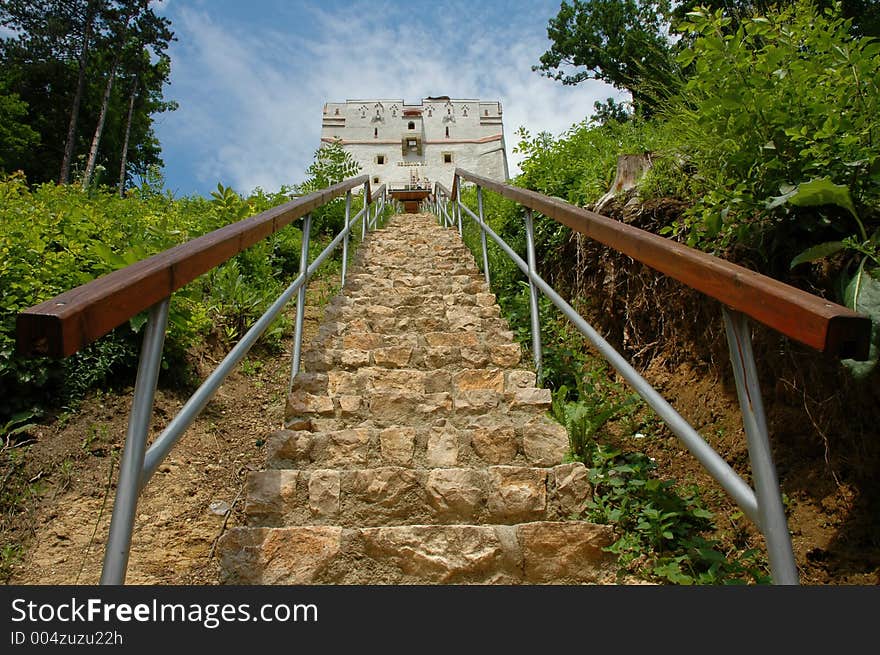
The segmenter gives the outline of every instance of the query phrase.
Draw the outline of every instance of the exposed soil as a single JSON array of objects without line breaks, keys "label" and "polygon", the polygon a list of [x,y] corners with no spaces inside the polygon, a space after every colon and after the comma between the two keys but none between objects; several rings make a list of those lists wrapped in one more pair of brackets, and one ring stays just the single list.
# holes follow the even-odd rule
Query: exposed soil
[{"label": "exposed soil", "polygon": [[[145,490],[138,504],[126,584],[218,584],[218,566],[213,554],[214,543],[226,528],[242,523],[242,490],[247,471],[264,467],[264,436],[281,427],[290,368],[290,341],[285,342],[284,352],[275,354],[255,349],[239,366],[171,452]],[[95,584],[99,581],[116,486],[117,464],[126,432],[132,387],[116,392],[96,393],[85,400],[76,413],[35,428],[28,436],[27,475],[43,481],[42,492],[3,527],[3,542],[25,545],[24,555],[12,568],[9,584]],[[305,324],[305,341],[316,332],[328,295],[337,288],[338,279],[317,279],[310,285]],[[160,388],[157,393],[151,439],[156,437],[187,400],[188,394]],[[197,365],[200,380],[210,373],[225,353],[202,354]]]},{"label": "exposed soil", "polygon": [[[756,329],[756,347],[773,442],[802,584],[880,584],[880,517],[876,472],[878,446],[876,389],[857,387],[841,376],[838,365]],[[171,453],[139,502],[127,579],[130,584],[218,584],[218,569],[212,548],[223,530],[242,524],[241,495],[246,471],[262,468],[264,436],[281,425],[289,370],[289,344],[284,354],[253,353],[229,380]],[[570,256],[578,262],[576,275],[557,275],[560,286],[572,289],[594,285],[593,304],[586,313],[611,341],[630,354],[655,386],[748,481],[748,458],[735,393],[731,385],[718,309],[624,260],[616,260],[604,252],[577,251],[576,243]],[[6,519],[1,533],[4,545],[24,545],[24,555],[11,568],[10,584],[93,584],[98,581],[115,488],[116,465],[125,432],[131,388],[121,393],[100,393],[87,398],[76,414],[38,426],[28,436],[27,475],[43,488],[16,517]],[[719,513],[719,537],[732,546],[763,545],[755,530],[673,436],[661,430],[658,436],[641,440],[636,446],[656,459],[664,475],[699,484],[710,507]],[[179,393],[160,388],[151,436],[155,437],[186,399]],[[334,286],[332,282],[310,288],[306,327],[308,337],[321,318],[320,302]],[[223,353],[200,362],[206,374]]]}]

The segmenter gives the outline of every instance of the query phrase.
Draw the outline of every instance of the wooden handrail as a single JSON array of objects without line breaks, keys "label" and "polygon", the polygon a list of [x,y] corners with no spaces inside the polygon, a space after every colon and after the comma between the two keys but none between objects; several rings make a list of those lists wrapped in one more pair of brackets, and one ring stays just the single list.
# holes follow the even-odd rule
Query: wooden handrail
[{"label": "wooden handrail", "polygon": [[66,357],[76,352],[142,311],[152,306],[193,280],[294,221],[357,186],[365,185],[365,202],[372,203],[368,175],[362,175],[309,194],[219,229],[103,276],[23,311],[17,317],[17,352],[25,356]]},{"label": "wooden handrail", "polygon": [[799,342],[841,358],[868,359],[872,320],[845,307],[717,257],[660,236],[543,194],[502,183],[456,168],[451,197],[455,198],[460,178],[505,196],[699,291]]}]

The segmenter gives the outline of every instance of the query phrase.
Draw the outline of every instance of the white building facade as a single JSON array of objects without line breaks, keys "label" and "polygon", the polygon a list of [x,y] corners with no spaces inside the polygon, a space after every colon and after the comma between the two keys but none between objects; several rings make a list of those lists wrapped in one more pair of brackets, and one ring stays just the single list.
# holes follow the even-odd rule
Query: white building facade
[{"label": "white building facade", "polygon": [[331,102],[324,105],[321,137],[322,143],[339,141],[361,167],[361,172],[369,175],[373,184],[388,184],[390,188],[429,188],[436,180],[450,188],[455,168],[459,167],[496,180],[505,181],[509,178],[502,121],[501,102],[470,99],[452,99],[446,96],[424,98],[418,105],[409,105],[398,99],[349,100],[337,103]]}]

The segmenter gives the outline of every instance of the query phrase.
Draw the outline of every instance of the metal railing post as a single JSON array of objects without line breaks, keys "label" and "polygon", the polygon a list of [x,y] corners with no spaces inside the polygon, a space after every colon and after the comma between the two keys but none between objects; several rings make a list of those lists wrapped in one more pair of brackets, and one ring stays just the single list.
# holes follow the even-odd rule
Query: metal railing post
[{"label": "metal railing post", "polygon": [[[344,286],[346,281],[347,269],[349,238],[348,232],[346,232],[343,243],[341,282],[342,286]],[[345,205],[345,227],[347,231],[350,224],[351,208],[352,198],[350,189],[346,194]]]},{"label": "metal railing post", "polygon": [[161,361],[170,302],[169,297],[154,305],[151,309],[143,340],[125,444],[121,459],[116,493],[100,581],[101,585],[122,585],[125,580],[137,504],[140,492],[140,480]]},{"label": "metal railing post", "polygon": [[[306,294],[308,281],[307,276],[297,294],[297,310],[295,327],[291,373],[288,392],[292,390],[293,381],[300,369]],[[300,261],[300,275],[308,275],[308,259],[311,223],[311,214],[306,214],[303,219],[301,252]]]},{"label": "metal railing post", "polygon": [[529,284],[532,342],[532,347],[536,373],[539,380],[541,379],[542,365],[542,350],[540,328],[540,319],[537,292],[533,278],[536,273],[536,265],[533,214],[531,208],[526,208],[525,221],[527,244],[527,257]]},{"label": "metal railing post", "polygon": [[456,213],[459,236],[462,237],[463,235],[462,220],[461,199],[461,184],[460,182],[456,189],[456,197],[454,205],[454,209]]},{"label": "metal railing post", "polygon": [[742,313],[723,307],[723,315],[730,354],[748,447],[760,520],[759,527],[765,538],[774,585],[799,585],[799,579],[776,471],[774,465],[752,346],[751,333],[748,318]]},{"label": "metal railing post", "polygon": [[487,236],[484,228],[485,220],[483,206],[483,200],[482,187],[477,186],[478,211],[481,237],[482,254],[484,270],[484,275],[487,286],[491,285],[487,248]]},{"label": "metal railing post", "polygon": [[363,206],[361,232],[361,242],[365,239],[367,232],[367,219],[369,211],[369,207],[367,190],[367,186],[365,184],[363,198]]}]

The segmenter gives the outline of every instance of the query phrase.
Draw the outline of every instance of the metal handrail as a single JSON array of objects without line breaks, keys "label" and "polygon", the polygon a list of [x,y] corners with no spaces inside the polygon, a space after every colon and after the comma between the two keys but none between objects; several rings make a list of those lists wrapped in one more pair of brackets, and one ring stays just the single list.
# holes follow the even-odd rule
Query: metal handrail
[{"label": "metal handrail", "polygon": [[[104,585],[124,584],[139,494],[173,447],[218,390],[220,386],[296,293],[297,304],[290,386],[299,371],[305,309],[305,293],[309,279],[341,243],[343,247],[342,284],[346,282],[349,234],[360,220],[361,240],[377,225],[385,207],[387,195],[384,184],[371,193],[369,177],[362,174],[225,227],[99,278],[19,313],[17,324],[17,342],[21,355],[68,356],[147,308],[149,316],[143,339],[124,449],[120,459],[120,470],[100,581]],[[172,293],[197,277],[219,265],[253,244],[286,226],[298,218],[303,218],[299,275],[236,344],[147,449],[147,440],[152,414]],[[345,226],[312,262],[308,261],[311,221],[311,211],[345,194]],[[352,218],[351,214],[351,189],[364,185],[364,207]]]},{"label": "metal handrail", "polygon": [[[720,485],[725,489],[764,535],[774,584],[798,585],[798,574],[771,450],[752,347],[749,316],[796,340],[841,357],[867,358],[870,335],[870,320],[850,310],[718,258],[556,199],[456,169],[452,191],[436,182],[432,199],[434,212],[445,227],[455,227],[462,235],[462,212],[468,215],[480,228],[483,268],[487,284],[490,279],[486,237],[490,237],[527,277],[529,282],[532,347],[536,370],[540,373],[542,351],[536,289],[542,291],[647,403]],[[701,436],[603,337],[537,273],[535,261],[533,211],[538,211],[722,302],[722,310],[755,486],[753,490]],[[481,193],[484,186],[526,207],[527,262],[523,259],[486,224]],[[460,201],[462,181],[476,183],[478,208],[476,213]],[[798,325],[784,312],[791,312]]]}]

